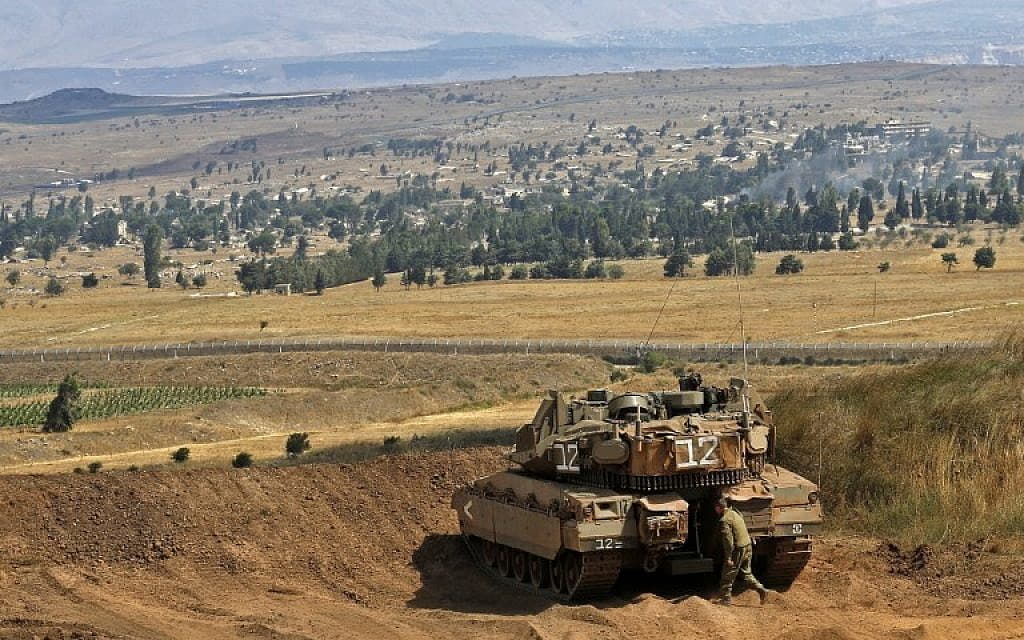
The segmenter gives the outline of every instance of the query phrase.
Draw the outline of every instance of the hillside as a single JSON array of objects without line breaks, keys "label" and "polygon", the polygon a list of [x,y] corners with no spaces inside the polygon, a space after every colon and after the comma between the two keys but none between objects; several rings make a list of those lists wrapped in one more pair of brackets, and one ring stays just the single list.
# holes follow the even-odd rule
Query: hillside
[{"label": "hillside", "polygon": [[1024,529],[1024,438],[1024,409],[1020,390],[1024,381],[1024,338],[1016,333],[985,354],[952,353],[942,358],[899,369],[867,369],[853,375],[825,377],[817,383],[777,394],[772,403],[780,426],[781,461],[820,481],[829,511],[845,524],[876,534],[895,536],[917,543],[926,542],[971,541],[1017,534]]}]

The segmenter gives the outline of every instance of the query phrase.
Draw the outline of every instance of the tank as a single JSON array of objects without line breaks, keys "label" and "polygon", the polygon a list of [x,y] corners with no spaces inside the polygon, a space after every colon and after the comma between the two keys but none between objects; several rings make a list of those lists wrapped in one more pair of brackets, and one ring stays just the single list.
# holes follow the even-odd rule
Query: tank
[{"label": "tank", "polygon": [[745,379],[733,378],[727,387],[706,386],[698,373],[680,378],[678,391],[612,393],[609,389],[594,389],[577,398],[550,391],[531,422],[518,429],[509,470],[478,479],[457,490],[451,501],[469,550],[480,565],[500,578],[524,584],[562,600],[583,601],[605,595],[625,569],[672,576],[698,576],[718,572],[713,503],[726,495],[744,517],[754,542],[754,570],[767,586],[787,588],[809,561],[813,537],[821,532],[823,520],[816,485],[774,463],[775,432],[770,411],[754,397]]}]

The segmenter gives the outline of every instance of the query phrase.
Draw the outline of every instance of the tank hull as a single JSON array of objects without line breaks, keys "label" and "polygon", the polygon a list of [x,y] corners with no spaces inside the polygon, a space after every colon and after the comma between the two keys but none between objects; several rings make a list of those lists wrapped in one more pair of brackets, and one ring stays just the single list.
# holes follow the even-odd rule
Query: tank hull
[{"label": "tank hull", "polygon": [[[599,598],[608,592],[625,569],[672,575],[712,574],[717,570],[714,530],[716,519],[710,507],[721,491],[720,487],[691,487],[674,492],[637,492],[590,486],[542,478],[515,471],[506,471],[476,480],[455,493],[451,503],[459,518],[461,531],[475,560],[486,570],[498,576],[563,600],[579,601]],[[755,571],[771,586],[788,586],[804,567],[810,555],[811,537],[821,529],[821,511],[816,505],[791,504],[799,494],[787,489],[805,480],[787,471],[775,469],[774,481],[764,478],[748,479],[739,486],[737,507],[746,519],[754,544]]]}]

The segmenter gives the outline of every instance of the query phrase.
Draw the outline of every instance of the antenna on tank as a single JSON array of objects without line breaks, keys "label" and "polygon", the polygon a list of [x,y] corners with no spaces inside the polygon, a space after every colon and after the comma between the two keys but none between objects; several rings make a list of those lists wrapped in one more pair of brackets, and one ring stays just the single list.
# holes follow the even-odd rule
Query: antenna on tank
[{"label": "antenna on tank", "polygon": [[743,408],[742,413],[743,426],[749,429],[750,421],[750,405],[748,371],[748,361],[747,338],[745,329],[742,290],[739,275],[738,243],[736,237],[734,225],[734,214],[730,211],[729,220],[730,232],[734,257],[733,273],[736,286],[737,300],[739,315],[739,325],[742,348],[744,379],[744,384],[741,390],[742,404]]},{"label": "antenna on tank", "polygon": [[744,372],[744,377],[747,377],[748,369],[747,337],[745,330],[743,302],[742,295],[742,289],[739,277],[738,244],[735,233],[734,222],[734,216],[730,212],[729,221],[734,258],[733,273],[736,286],[739,321],[740,335],[742,343],[742,349]]}]

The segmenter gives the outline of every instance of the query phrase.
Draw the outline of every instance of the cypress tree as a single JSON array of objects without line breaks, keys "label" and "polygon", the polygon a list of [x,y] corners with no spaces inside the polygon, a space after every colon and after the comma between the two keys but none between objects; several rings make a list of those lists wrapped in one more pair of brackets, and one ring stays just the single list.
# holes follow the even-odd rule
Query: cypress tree
[{"label": "cypress tree", "polygon": [[81,392],[75,374],[68,374],[60,384],[55,398],[51,401],[43,427],[43,432],[66,432],[71,430],[78,416],[78,409],[77,404],[81,396]]}]

